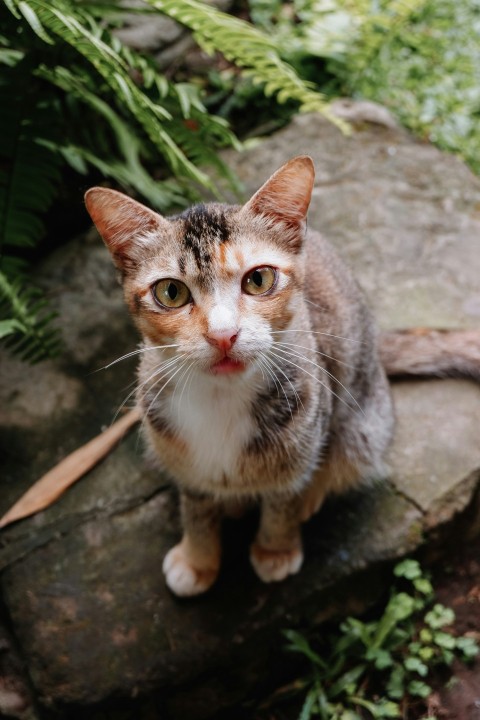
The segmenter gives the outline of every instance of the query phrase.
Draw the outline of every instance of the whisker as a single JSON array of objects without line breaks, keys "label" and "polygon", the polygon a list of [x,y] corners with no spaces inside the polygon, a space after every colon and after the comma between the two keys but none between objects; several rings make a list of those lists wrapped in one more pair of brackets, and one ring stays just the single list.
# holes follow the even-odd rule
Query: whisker
[{"label": "whisker", "polygon": [[[159,374],[175,363],[185,355],[183,354],[181,355],[163,362],[156,368],[148,378],[137,385],[136,383],[133,389],[126,397],[120,405],[116,412],[112,421],[112,423],[116,420],[118,416],[121,411],[125,406],[128,401],[137,391],[142,389],[146,384]],[[161,378],[156,382],[160,382],[162,378]]]},{"label": "whisker", "polygon": [[284,376],[292,389],[296,400],[297,408],[297,412],[299,408],[299,402],[305,412],[305,408],[302,402],[297,390],[293,384],[290,379],[280,366],[272,360],[270,360],[277,370],[281,372]]},{"label": "whisker", "polygon": [[[347,407],[351,410],[351,406],[345,400],[313,374],[308,371],[288,358],[283,356],[277,355],[270,349],[270,353],[276,356],[280,360],[287,362],[293,366],[297,367],[299,369],[307,375],[311,377],[321,385],[329,392]],[[359,407],[363,415],[364,411]]]},{"label": "whisker", "polygon": [[[172,366],[176,364],[185,357],[185,353],[181,353],[173,358],[168,359],[159,364],[153,371],[150,376],[137,385],[137,389],[139,390],[143,389],[146,385],[159,375]],[[161,376],[159,379],[154,382],[151,386],[147,388],[147,391],[151,389],[162,380]]]},{"label": "whisker", "polygon": [[305,333],[316,334],[331,337],[348,341],[360,344],[367,344],[366,342],[359,340],[336,335],[329,333],[319,331],[307,330],[294,329],[290,330],[271,331],[271,334],[296,333]]},{"label": "whisker", "polygon": [[[153,399],[150,403],[145,414],[142,423],[143,427],[144,422],[150,411],[156,402],[158,398],[165,388],[170,382],[183,368],[188,362],[188,358],[182,362],[179,368],[177,368],[173,374],[166,381],[162,386]],[[156,384],[161,381],[158,381]]]},{"label": "whisker", "polygon": [[[270,357],[263,353],[267,365],[273,365],[288,381],[293,391],[298,412],[300,404],[305,413],[306,411],[302,401],[296,389],[282,368]],[[297,427],[290,403],[290,402],[280,379],[274,372],[274,374],[283,390],[289,409],[292,422],[292,429],[297,442],[300,442],[297,431]]]},{"label": "whisker", "polygon": [[[191,413],[192,411],[191,400],[191,396],[189,393],[190,386],[195,373],[191,371],[187,378],[186,382],[187,390],[187,397],[189,405],[189,409]],[[192,363],[192,371],[194,367],[194,363]]]},{"label": "whisker", "polygon": [[312,348],[294,343],[289,343],[274,341],[276,346],[281,346],[297,348],[301,348],[315,353],[332,360],[337,363],[353,369],[354,369],[354,366],[350,364],[340,360],[328,354]]},{"label": "whisker", "polygon": [[261,364],[269,376],[273,381],[274,384],[277,391],[277,394],[280,398],[280,394],[278,384],[279,382],[275,374],[272,370],[269,365],[268,359],[263,351],[258,358],[258,360]]},{"label": "whisker", "polygon": [[322,371],[326,373],[329,377],[340,385],[344,391],[348,394],[351,399],[362,413],[363,414],[365,413],[357,401],[352,394],[339,379],[335,377],[332,373],[318,364],[306,357],[301,354],[292,352],[287,350],[283,350],[282,348],[278,348],[279,351],[291,356],[307,362],[313,365]]},{"label": "whisker", "polygon": [[[285,389],[282,384],[279,378],[275,375],[274,371],[270,368],[271,372],[272,372],[274,377],[276,377],[284,395],[288,406],[291,417],[292,422],[294,425],[294,418],[290,402],[286,393]],[[268,363],[269,359],[263,354],[264,359],[266,363],[266,367],[268,367]]]},{"label": "whisker", "polygon": [[181,406],[181,403],[185,388],[188,377],[191,372],[194,364],[191,360],[189,364],[187,361],[187,366],[184,372],[180,377],[177,382],[172,398],[172,403],[174,398],[180,384],[183,381],[182,389],[180,394],[179,403]]},{"label": "whisker", "polygon": [[325,312],[329,309],[324,306],[320,305],[306,298],[305,297],[305,302],[322,311]]},{"label": "whisker", "polygon": [[150,346],[142,347],[128,353],[118,358],[104,366],[93,371],[95,373],[109,368],[118,363],[135,355],[152,350],[158,350],[170,348],[174,348],[179,347],[179,344],[171,344],[173,345]]}]

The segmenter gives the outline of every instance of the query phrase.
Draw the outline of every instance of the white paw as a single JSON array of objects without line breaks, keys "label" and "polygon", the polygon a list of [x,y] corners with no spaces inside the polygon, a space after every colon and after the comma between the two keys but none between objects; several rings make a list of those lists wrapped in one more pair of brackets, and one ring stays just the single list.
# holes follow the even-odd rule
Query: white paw
[{"label": "white paw", "polygon": [[166,580],[168,586],[172,592],[178,596],[183,597],[194,596],[203,593],[211,587],[215,581],[218,574],[218,568],[198,568],[193,566],[188,560],[186,556],[182,545],[178,544],[171,549],[164,558],[163,565],[163,570]]},{"label": "white paw", "polygon": [[250,559],[253,567],[256,573],[261,580],[266,583],[280,581],[284,579],[289,575],[298,573],[303,563],[303,553],[301,547],[286,551],[281,551],[267,550],[255,543],[251,546],[250,555]]}]

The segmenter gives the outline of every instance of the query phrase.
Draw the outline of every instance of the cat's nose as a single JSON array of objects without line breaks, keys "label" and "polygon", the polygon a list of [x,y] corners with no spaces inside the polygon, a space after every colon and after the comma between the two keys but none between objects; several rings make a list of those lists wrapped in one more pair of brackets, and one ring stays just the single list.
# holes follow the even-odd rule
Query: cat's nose
[{"label": "cat's nose", "polygon": [[232,330],[225,331],[211,331],[204,335],[208,343],[213,346],[218,348],[223,351],[229,351],[234,344],[238,336],[238,331]]}]

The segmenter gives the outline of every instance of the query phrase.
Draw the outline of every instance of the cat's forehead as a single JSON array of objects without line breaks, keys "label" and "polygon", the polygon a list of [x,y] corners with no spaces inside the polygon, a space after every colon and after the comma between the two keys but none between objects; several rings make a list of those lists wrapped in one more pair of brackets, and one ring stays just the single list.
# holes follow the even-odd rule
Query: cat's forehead
[{"label": "cat's forehead", "polygon": [[175,228],[176,245],[178,252],[177,261],[180,274],[186,276],[195,276],[200,285],[206,288],[213,285],[222,275],[227,276],[243,271],[258,262],[265,264],[275,264],[283,254],[275,243],[269,244],[260,224],[246,220],[238,206],[233,206],[213,203],[194,206],[180,215],[171,219]]},{"label": "cat's forehead", "polygon": [[234,206],[212,203],[195,205],[184,212],[177,219],[183,223],[183,231],[185,244],[193,249],[200,241],[202,245],[210,244],[214,246],[224,243],[230,239],[234,225],[232,221],[238,213],[238,208]]}]

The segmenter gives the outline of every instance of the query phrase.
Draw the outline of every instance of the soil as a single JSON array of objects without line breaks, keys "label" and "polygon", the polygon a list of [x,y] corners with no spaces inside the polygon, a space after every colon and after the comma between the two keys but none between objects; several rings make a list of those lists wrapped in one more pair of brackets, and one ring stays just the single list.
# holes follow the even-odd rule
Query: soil
[{"label": "soil", "polygon": [[[456,618],[453,630],[456,635],[467,634],[480,642],[480,537],[452,553],[451,557],[441,565],[433,568],[433,581],[438,601],[454,610]],[[446,680],[438,678],[435,683],[436,691],[429,701],[429,714],[441,720],[480,720],[480,656],[474,663],[467,666],[459,662],[454,663],[452,676]]]}]

